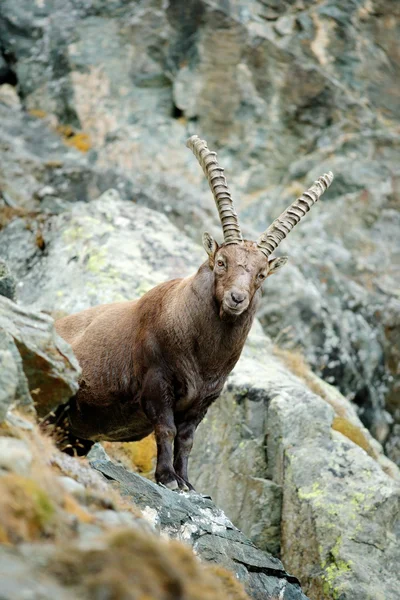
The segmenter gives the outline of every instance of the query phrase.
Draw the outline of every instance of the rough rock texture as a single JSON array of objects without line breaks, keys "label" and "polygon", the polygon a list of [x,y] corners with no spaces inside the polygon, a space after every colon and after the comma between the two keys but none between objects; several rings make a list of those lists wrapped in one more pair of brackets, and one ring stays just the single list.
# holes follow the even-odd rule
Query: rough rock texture
[{"label": "rough rock texture", "polygon": [[383,456],[378,444],[363,427],[344,398],[324,390],[323,398],[315,394],[287,370],[273,354],[272,345],[265,336],[253,334],[219,401],[212,406],[197,432],[190,464],[190,473],[195,486],[210,495],[235,523],[260,546],[276,551],[280,545],[281,557],[286,568],[298,576],[305,592],[314,600],[394,599],[398,596],[399,577],[398,572],[400,528],[400,482],[398,470]]},{"label": "rough rock texture", "polygon": [[[250,600],[235,574],[216,564],[199,560],[188,545],[160,535],[154,524],[155,515],[165,513],[161,495],[157,505],[155,493],[151,499],[153,508],[141,512],[127,495],[123,498],[114,486],[86,463],[59,453],[50,442],[38,433],[37,426],[14,412],[10,412],[0,430],[0,565],[1,597],[5,600],[22,600],[30,597],[45,600],[61,600],[110,598],[166,600]],[[264,580],[287,599],[300,600],[306,598],[281,568],[280,563],[245,544],[239,533],[232,527],[231,537],[239,538],[244,548],[238,559],[263,562],[276,576],[253,575],[261,584]],[[178,529],[186,517],[189,531],[191,526],[190,513],[195,517],[199,515],[199,510],[191,499],[185,499],[186,512],[177,508],[179,496],[174,497]],[[141,499],[143,489],[149,490],[150,483],[137,478],[135,486]],[[217,509],[207,507],[217,520],[227,524],[227,518]],[[278,599],[277,594],[263,594],[262,598]],[[236,570],[244,570],[240,564]]]},{"label": "rough rock texture", "polygon": [[0,423],[4,418],[8,407],[17,404],[29,406],[34,403],[38,415],[43,417],[60,404],[67,401],[78,389],[79,365],[69,345],[56,334],[52,319],[47,315],[22,308],[6,298],[0,297]]},{"label": "rough rock texture", "polygon": [[163,215],[152,210],[122,201],[116,190],[108,190],[97,200],[87,204],[78,202],[71,206],[71,210],[48,218],[43,225],[41,231],[46,247],[45,252],[37,247],[35,232],[26,228],[26,219],[16,219],[3,232],[0,244],[1,251],[14,267],[19,283],[18,291],[20,300],[42,310],[71,313],[97,304],[139,297],[158,283],[179,276],[185,276],[197,269],[205,258],[205,253],[185,236]]},{"label": "rough rock texture", "polygon": [[[190,469],[199,491],[208,492],[234,523],[260,548],[283,556],[287,569],[299,574],[312,599],[319,599],[325,586],[327,598],[335,598],[337,588],[348,594],[359,586],[367,596],[375,593],[374,583],[364,582],[367,576],[380,581],[378,574],[384,563],[388,573],[384,589],[389,600],[398,574],[391,565],[395,557],[394,521],[397,517],[397,469],[382,453],[382,448],[362,425],[349,401],[302,366],[299,373],[305,381],[300,381],[274,355],[274,346],[256,322],[243,355],[220,399],[214,405],[197,433]],[[205,254],[163,215],[146,208],[122,201],[116,191],[111,190],[94,202],[72,204],[69,212],[47,217],[42,230],[47,250],[38,250],[34,234],[26,228],[24,218],[14,220],[3,232],[1,246],[16,269],[20,299],[33,302],[35,308],[72,312],[93,304],[138,296],[160,281],[193,272]],[[313,506],[307,495],[314,490],[332,496],[341,507],[341,519],[331,516],[329,501]],[[370,550],[370,562],[365,563],[356,551],[369,534],[368,524],[384,550]],[[290,449],[302,455],[295,475],[291,474]],[[108,476],[136,481],[124,471],[112,469]],[[306,524],[296,516],[298,510],[307,516]],[[387,501],[380,506],[380,493],[387,494]],[[344,572],[338,568],[344,562],[350,566]],[[162,493],[150,485],[158,500]],[[358,512],[353,508],[356,501],[361,504]],[[298,533],[304,548],[295,540]],[[271,411],[281,397],[279,407]],[[350,462],[352,470],[343,467]],[[365,507],[369,517],[362,516]]]},{"label": "rough rock texture", "polygon": [[125,469],[112,463],[101,448],[91,452],[90,461],[93,467],[117,484],[117,488],[123,496],[131,498],[153,522],[156,529],[172,537],[190,544],[198,555],[205,560],[222,565],[234,573],[245,586],[250,596],[256,600],[265,600],[279,598],[283,600],[300,600],[305,598],[300,589],[297,580],[286,573],[281,562],[277,559],[258,549],[229,521],[222,511],[215,506],[211,500],[198,494],[172,492]]},{"label": "rough rock texture", "polygon": [[11,273],[6,263],[0,258],[0,295],[4,296],[12,300],[15,300],[16,283],[14,278]]},{"label": "rough rock texture", "polygon": [[[1,184],[9,199],[31,206],[41,205],[49,211],[60,211],[65,201],[91,199],[108,187],[117,187],[122,196],[168,213],[173,220],[193,236],[205,225],[215,234],[215,209],[198,166],[183,145],[187,136],[197,132],[220,150],[221,163],[226,167],[246,234],[259,233],[298,193],[329,167],[337,179],[322,202],[280,248],[292,256],[283,278],[274,278],[261,315],[264,328],[286,348],[301,347],[317,373],[336,385],[357,404],[363,421],[394,457],[399,457],[398,440],[399,406],[398,335],[400,319],[399,280],[399,197],[398,132],[400,113],[396,81],[400,68],[396,42],[399,35],[399,5],[395,0],[299,2],[185,0],[171,3],[154,0],[135,2],[93,0],[42,2],[3,0],[0,18],[0,35],[7,88],[16,80],[25,114],[11,101],[5,103],[0,142],[6,167],[0,175]],[[68,145],[64,149],[54,133],[56,129]],[[54,132],[45,132],[46,123]]]}]

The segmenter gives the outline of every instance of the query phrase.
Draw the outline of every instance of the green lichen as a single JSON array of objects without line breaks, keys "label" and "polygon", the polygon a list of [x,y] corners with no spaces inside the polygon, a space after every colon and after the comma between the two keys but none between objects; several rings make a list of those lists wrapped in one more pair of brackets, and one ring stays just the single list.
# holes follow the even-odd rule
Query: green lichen
[{"label": "green lichen", "polygon": [[336,600],[338,599],[342,590],[342,584],[337,584],[337,580],[345,574],[351,571],[351,561],[347,562],[343,560],[339,560],[331,564],[325,568],[325,572],[322,577],[323,581],[323,590],[325,595],[332,598]]},{"label": "green lichen", "polygon": [[326,560],[321,561],[321,566],[324,570],[324,574],[322,576],[324,594],[328,597],[332,598],[335,600],[339,598],[343,587],[343,583],[337,582],[342,576],[351,571],[352,561],[345,561],[339,557],[340,550],[342,543],[342,537],[340,534],[334,546],[329,553],[329,565]]},{"label": "green lichen", "polygon": [[354,492],[354,493],[350,501],[351,506],[353,507],[353,511],[351,512],[350,516],[353,520],[358,519],[360,514],[364,514],[368,512],[372,512],[376,510],[376,505],[375,507],[373,503],[373,499],[375,494],[375,490],[373,489],[366,493],[360,492]]},{"label": "green lichen", "polygon": [[333,503],[326,503],[325,506],[326,513],[331,517],[336,517],[339,515],[340,509],[337,504]]},{"label": "green lichen", "polygon": [[335,560],[337,560],[339,555],[339,551],[342,544],[342,536],[340,535],[337,539],[335,546],[332,548],[331,553]]},{"label": "green lichen", "polygon": [[83,227],[79,226],[74,226],[76,227],[70,226],[72,227],[65,229],[62,235],[63,239],[67,242],[76,242],[76,241],[85,237],[85,232]]},{"label": "green lichen", "polygon": [[50,522],[54,515],[55,511],[54,505],[46,493],[42,490],[38,489],[33,499],[36,505],[37,517],[40,525],[44,527],[48,523]]},{"label": "green lichen", "polygon": [[352,498],[351,500],[351,504],[356,507],[358,508],[361,505],[365,503],[366,497],[365,493],[357,492],[356,492]]},{"label": "green lichen", "polygon": [[103,270],[103,269],[106,264],[106,253],[104,249],[99,249],[101,250],[92,251],[90,255],[86,266],[87,270],[91,272],[96,274]]},{"label": "green lichen", "polygon": [[300,500],[310,500],[315,501],[315,504],[318,505],[321,503],[321,498],[324,494],[324,492],[321,488],[319,482],[313,482],[312,490],[307,492],[303,487],[299,489],[298,493]]}]

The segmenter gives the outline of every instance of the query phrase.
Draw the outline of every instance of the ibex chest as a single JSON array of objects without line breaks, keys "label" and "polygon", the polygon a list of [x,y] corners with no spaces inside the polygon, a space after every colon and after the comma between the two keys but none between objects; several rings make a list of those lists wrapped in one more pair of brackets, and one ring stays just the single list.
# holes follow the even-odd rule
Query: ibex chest
[{"label": "ibex chest", "polygon": [[197,405],[204,406],[210,398],[214,398],[219,395],[228,376],[236,361],[231,361],[227,364],[219,365],[217,369],[211,365],[206,365],[190,360],[185,360],[184,368],[180,371],[174,382],[175,410],[178,412],[184,412]]}]

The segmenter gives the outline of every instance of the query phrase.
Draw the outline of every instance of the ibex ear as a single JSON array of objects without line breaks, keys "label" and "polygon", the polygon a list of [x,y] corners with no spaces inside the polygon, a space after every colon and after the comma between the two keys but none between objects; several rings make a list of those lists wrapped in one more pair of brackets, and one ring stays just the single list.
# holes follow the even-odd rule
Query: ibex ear
[{"label": "ibex ear", "polygon": [[213,258],[215,254],[219,247],[217,243],[212,237],[209,233],[205,232],[202,237],[203,246],[210,258]]},{"label": "ibex ear", "polygon": [[275,258],[270,260],[269,263],[269,269],[268,276],[276,272],[287,263],[288,259],[288,257],[287,256],[283,256],[281,257]]}]

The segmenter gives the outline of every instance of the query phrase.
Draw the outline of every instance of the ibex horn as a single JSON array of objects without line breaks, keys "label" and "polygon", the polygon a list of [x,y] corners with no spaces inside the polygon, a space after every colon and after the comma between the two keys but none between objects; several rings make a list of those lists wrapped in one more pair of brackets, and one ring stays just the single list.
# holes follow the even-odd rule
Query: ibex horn
[{"label": "ibex horn", "polygon": [[225,244],[238,244],[243,243],[243,239],[231,196],[224,174],[224,169],[218,165],[216,153],[208,149],[206,141],[199,139],[198,135],[193,135],[186,141],[186,146],[192,150],[203,170],[207,178],[217,206],[223,231],[224,239]]},{"label": "ibex horn", "polygon": [[276,219],[258,239],[257,245],[264,254],[268,257],[301,219],[305,215],[331,184],[333,180],[333,173],[330,171],[318,178],[310,188]]}]

